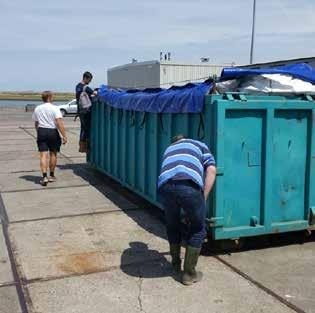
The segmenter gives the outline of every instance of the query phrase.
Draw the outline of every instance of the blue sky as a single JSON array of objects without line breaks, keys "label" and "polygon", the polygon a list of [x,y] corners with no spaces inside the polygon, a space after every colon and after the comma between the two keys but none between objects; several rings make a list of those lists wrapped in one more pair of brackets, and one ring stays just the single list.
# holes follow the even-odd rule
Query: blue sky
[{"label": "blue sky", "polygon": [[[89,70],[94,74],[93,87],[106,82],[107,68],[127,63],[134,57],[140,61],[158,59],[160,51],[171,51],[175,61],[199,62],[200,57],[209,57],[212,63],[232,62],[248,64],[251,32],[252,8],[252,0],[233,0],[225,1],[199,0],[161,0],[157,1],[145,0],[122,1],[104,0],[81,1],[65,0],[44,1],[40,0],[0,0],[1,17],[0,24],[0,67],[2,74],[0,78],[0,90],[39,90],[48,89],[62,91],[72,91],[76,82],[80,80],[83,71]],[[260,62],[280,59],[315,56],[315,0],[257,0],[256,40],[254,62]]]}]

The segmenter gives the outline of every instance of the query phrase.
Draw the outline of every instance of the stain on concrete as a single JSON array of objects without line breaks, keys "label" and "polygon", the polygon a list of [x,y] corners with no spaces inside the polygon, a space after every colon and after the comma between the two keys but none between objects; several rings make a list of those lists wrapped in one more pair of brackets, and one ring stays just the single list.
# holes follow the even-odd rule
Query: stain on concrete
[{"label": "stain on concrete", "polygon": [[94,273],[99,271],[104,270],[105,264],[104,259],[100,252],[85,252],[85,253],[66,255],[58,258],[57,265],[58,269],[66,274],[79,274]]}]

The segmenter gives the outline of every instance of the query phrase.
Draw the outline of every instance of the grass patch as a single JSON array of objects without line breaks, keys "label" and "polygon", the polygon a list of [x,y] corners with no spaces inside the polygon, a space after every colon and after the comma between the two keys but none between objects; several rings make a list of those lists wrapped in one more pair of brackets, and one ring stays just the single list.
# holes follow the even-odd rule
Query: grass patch
[{"label": "grass patch", "polygon": [[[41,93],[31,92],[0,92],[0,100],[17,100],[34,101],[38,100],[41,101]],[[53,93],[55,102],[56,101],[69,101],[75,98],[75,94],[73,93],[62,93],[64,92],[59,93],[55,92],[57,93]]]}]

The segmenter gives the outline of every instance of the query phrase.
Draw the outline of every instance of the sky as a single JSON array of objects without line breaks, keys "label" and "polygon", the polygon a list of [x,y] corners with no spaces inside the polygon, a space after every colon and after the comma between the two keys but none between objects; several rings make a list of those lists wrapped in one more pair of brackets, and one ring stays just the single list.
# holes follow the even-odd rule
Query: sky
[{"label": "sky", "polygon": [[[107,68],[128,63],[134,58],[139,61],[158,60],[160,51],[171,51],[173,61],[186,62],[199,62],[201,57],[209,57],[211,63],[228,63],[245,64],[249,63],[253,0],[228,0],[224,1],[202,0],[135,0],[131,1],[97,0],[86,1],[62,0],[47,1],[39,0],[0,0],[1,17],[0,22],[0,90],[17,91],[31,90],[38,91],[49,89],[56,91],[73,91],[75,84],[81,80],[82,73],[88,69],[95,75],[91,86],[96,87],[107,81]],[[254,63],[284,59],[315,56],[315,0],[256,0],[256,31],[254,57]]]}]

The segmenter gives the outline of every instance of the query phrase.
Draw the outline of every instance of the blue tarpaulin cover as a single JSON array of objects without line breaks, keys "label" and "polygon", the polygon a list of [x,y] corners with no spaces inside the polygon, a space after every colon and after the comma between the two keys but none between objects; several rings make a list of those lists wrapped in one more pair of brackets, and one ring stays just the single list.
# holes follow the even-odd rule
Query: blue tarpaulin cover
[{"label": "blue tarpaulin cover", "polygon": [[305,63],[297,63],[293,64],[270,68],[251,69],[247,68],[239,68],[235,67],[231,68],[223,68],[221,75],[220,80],[225,80],[236,79],[251,75],[272,74],[279,74],[290,75],[293,77],[315,84],[315,69],[309,65]]},{"label": "blue tarpaulin cover", "polygon": [[168,89],[157,88],[141,90],[128,90],[126,91],[110,89],[106,85],[102,85],[99,89],[98,94],[98,99],[108,105],[118,109],[146,112],[161,113],[195,113],[203,111],[204,99],[205,95],[208,94],[213,85],[212,81],[209,80],[202,83],[190,83],[184,86],[174,86]]}]

